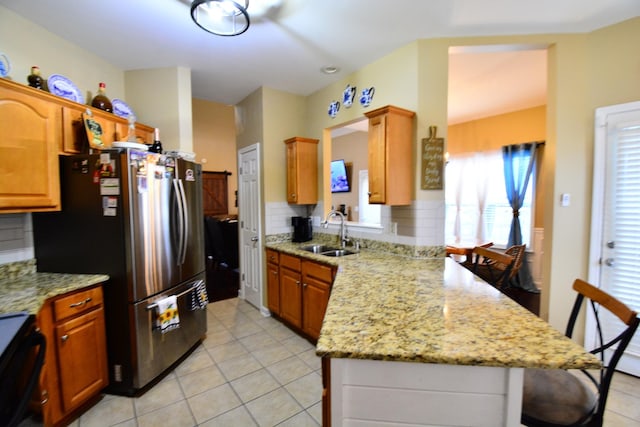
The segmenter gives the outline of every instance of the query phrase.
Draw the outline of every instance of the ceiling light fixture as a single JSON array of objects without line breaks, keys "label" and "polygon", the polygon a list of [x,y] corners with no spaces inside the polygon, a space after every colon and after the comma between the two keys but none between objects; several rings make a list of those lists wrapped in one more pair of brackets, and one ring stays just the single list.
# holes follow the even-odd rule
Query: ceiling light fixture
[{"label": "ceiling light fixture", "polygon": [[326,74],[334,74],[338,72],[340,70],[339,67],[335,66],[325,66],[321,68],[321,71]]},{"label": "ceiling light fixture", "polygon": [[194,0],[191,5],[191,16],[194,22],[204,30],[213,34],[224,36],[235,36],[244,33],[249,27],[250,21],[247,9],[249,5],[249,0]]}]

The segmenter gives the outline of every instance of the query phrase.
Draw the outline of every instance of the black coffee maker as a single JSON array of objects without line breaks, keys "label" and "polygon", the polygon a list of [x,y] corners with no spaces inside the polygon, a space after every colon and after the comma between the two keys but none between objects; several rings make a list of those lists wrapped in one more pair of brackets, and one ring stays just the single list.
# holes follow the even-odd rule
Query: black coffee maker
[{"label": "black coffee maker", "polygon": [[304,242],[308,241],[312,239],[312,219],[309,217],[304,217],[296,216],[291,218],[291,223],[293,227],[293,242]]}]

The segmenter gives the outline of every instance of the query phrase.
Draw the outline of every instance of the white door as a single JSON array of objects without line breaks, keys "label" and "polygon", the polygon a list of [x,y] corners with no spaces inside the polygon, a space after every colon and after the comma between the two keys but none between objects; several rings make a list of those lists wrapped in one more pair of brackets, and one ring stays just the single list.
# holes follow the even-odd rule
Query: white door
[{"label": "white door", "polygon": [[[616,106],[597,108],[596,113],[593,198],[590,255],[589,281],[621,300],[635,311],[640,311],[640,265],[638,261],[640,254],[640,101]],[[640,334],[636,334],[618,365],[618,369],[640,377]],[[604,336],[612,338],[622,330],[614,325],[621,323],[604,318]],[[596,332],[594,319],[587,319],[585,343],[589,346],[593,345]]]},{"label": "white door", "polygon": [[238,198],[240,255],[240,271],[241,285],[239,296],[264,312],[262,302],[262,263],[260,239],[262,234],[261,229],[261,211],[260,152],[260,144],[255,144],[239,150],[238,154],[239,176]]}]

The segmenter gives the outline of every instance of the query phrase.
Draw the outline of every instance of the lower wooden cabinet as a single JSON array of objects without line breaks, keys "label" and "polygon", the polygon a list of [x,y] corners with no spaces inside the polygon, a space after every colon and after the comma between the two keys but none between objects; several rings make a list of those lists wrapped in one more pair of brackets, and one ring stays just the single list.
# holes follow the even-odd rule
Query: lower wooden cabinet
[{"label": "lower wooden cabinet", "polygon": [[267,265],[267,305],[270,312],[278,314],[280,311],[280,302],[279,279],[279,253],[270,249],[266,249]]},{"label": "lower wooden cabinet", "polygon": [[314,340],[318,339],[329,299],[332,285],[336,271],[334,267],[288,254],[280,253],[271,249],[267,249],[267,298],[269,310],[289,325],[300,331],[304,335]]},{"label": "lower wooden cabinet", "polygon": [[306,260],[302,260],[302,330],[308,335],[317,339],[319,336],[330,295],[331,287],[334,275],[334,269],[326,265]]},{"label": "lower wooden cabinet", "polygon": [[300,258],[285,254],[280,254],[280,317],[293,326],[300,329],[302,326],[302,277],[300,267],[301,265]]},{"label": "lower wooden cabinet", "polygon": [[63,424],[73,416],[75,411],[98,396],[103,388],[108,385],[106,342],[102,286],[98,285],[50,299],[44,304],[37,317],[39,328],[46,338],[47,348],[38,396],[38,400],[42,407],[44,426]]}]

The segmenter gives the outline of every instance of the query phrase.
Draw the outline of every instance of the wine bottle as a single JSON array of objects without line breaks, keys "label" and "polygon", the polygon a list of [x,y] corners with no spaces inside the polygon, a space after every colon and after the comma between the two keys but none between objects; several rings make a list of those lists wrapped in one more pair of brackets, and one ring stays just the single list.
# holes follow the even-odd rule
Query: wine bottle
[{"label": "wine bottle", "polygon": [[40,74],[40,70],[38,66],[32,66],[31,69],[31,73],[27,78],[29,85],[29,86],[34,87],[34,88],[43,90],[44,89],[43,84],[43,79]]},{"label": "wine bottle", "polygon": [[99,84],[98,92],[92,101],[92,106],[99,109],[109,112],[112,112],[112,105],[110,99],[106,95],[106,87],[105,83],[101,82]]},{"label": "wine bottle", "polygon": [[155,127],[154,136],[154,141],[152,145],[149,149],[150,153],[151,152],[162,154],[162,145],[159,136],[159,129]]}]

